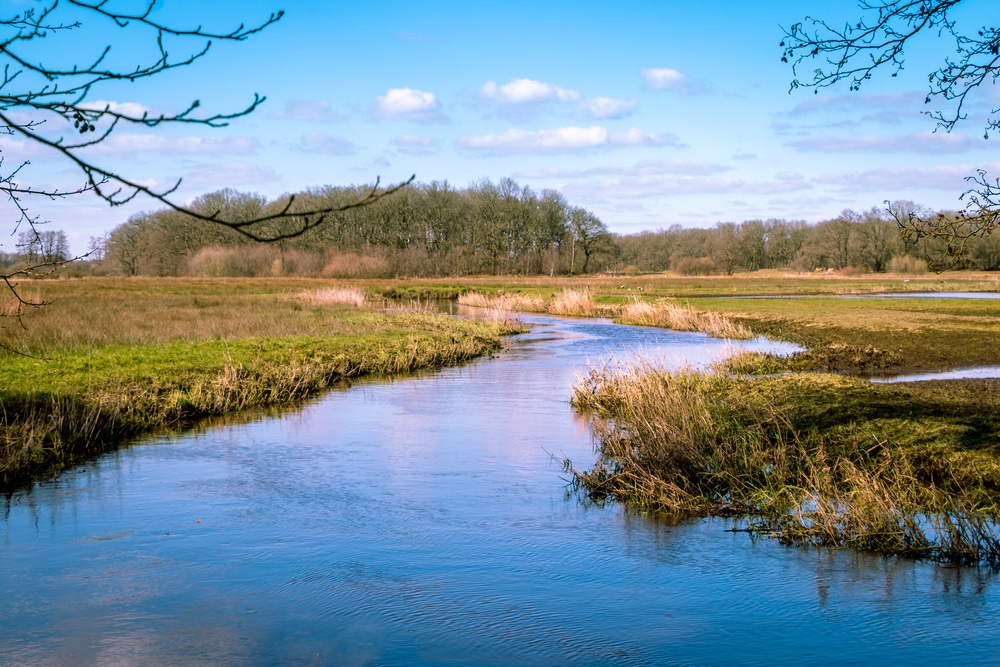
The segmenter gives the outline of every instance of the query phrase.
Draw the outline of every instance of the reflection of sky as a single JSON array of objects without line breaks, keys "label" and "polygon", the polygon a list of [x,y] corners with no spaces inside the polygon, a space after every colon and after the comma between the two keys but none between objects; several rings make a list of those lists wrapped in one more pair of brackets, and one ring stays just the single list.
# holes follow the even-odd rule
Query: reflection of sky
[{"label": "reflection of sky", "polygon": [[850,663],[886,660],[982,662],[993,658],[1000,602],[989,574],[866,557],[845,552],[790,548],[727,531],[728,522],[706,521],[675,525],[567,499],[559,467],[546,452],[570,455],[579,467],[592,461],[590,440],[567,406],[575,371],[611,353],[627,357],[635,348],[707,360],[724,345],[700,335],[615,326],[602,322],[538,317],[543,324],[498,357],[416,378],[358,382],[350,390],[331,392],[288,416],[172,437],[122,451],[11,499],[0,532],[0,594],[8,602],[0,612],[0,662],[20,664],[172,663],[261,664],[535,664],[798,663],[804,655],[832,655]]}]

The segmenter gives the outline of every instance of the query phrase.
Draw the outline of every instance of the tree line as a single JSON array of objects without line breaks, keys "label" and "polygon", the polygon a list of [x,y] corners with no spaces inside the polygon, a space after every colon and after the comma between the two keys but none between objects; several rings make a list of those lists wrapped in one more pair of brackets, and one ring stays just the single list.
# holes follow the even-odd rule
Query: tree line
[{"label": "tree line", "polygon": [[[671,270],[686,275],[710,275],[769,269],[881,272],[919,272],[928,270],[928,260],[947,254],[944,241],[932,238],[917,239],[902,233],[898,218],[916,211],[930,220],[936,215],[908,201],[856,213],[848,208],[835,218],[816,223],[779,219],[721,222],[709,228],[684,229],[679,226],[633,234],[612,234],[594,213],[569,204],[561,194],[550,189],[538,193],[507,178],[495,183],[485,179],[459,190],[445,181],[419,184],[367,206],[339,212],[302,234],[267,244],[256,243],[228,227],[206,224],[203,219],[168,209],[137,214],[104,236],[91,239],[87,261],[73,263],[68,272],[156,276],[255,276],[310,275],[351,278],[487,274],[498,275],[563,275],[594,272],[653,273]],[[258,219],[288,205],[288,196],[271,201],[259,195],[226,189],[197,198],[190,206],[207,217],[222,212],[229,220]],[[66,235],[60,231],[21,233],[16,252],[0,256],[0,266],[61,262],[70,258]],[[972,238],[957,268],[1000,271],[1000,236]],[[358,200],[366,188],[327,186],[296,194],[293,203],[310,209]],[[951,225],[961,214],[944,212],[935,217]]]}]

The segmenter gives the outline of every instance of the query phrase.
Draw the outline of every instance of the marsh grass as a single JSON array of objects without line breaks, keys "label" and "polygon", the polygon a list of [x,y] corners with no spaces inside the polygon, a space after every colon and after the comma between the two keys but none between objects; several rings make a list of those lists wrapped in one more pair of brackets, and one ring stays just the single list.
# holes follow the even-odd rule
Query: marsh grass
[{"label": "marsh grass", "polygon": [[713,337],[735,339],[750,339],[755,336],[748,327],[734,322],[719,313],[710,311],[699,311],[690,306],[663,300],[652,303],[633,297],[632,301],[622,306],[614,318],[616,322],[635,325],[660,327],[680,331],[704,332]]},{"label": "marsh grass", "polygon": [[364,291],[359,287],[328,287],[319,289],[305,290],[299,294],[299,298],[305,303],[312,306],[339,305],[344,305],[362,308],[370,304]]},{"label": "marsh grass", "polygon": [[590,289],[575,289],[565,288],[554,296],[547,305],[547,311],[552,314],[568,316],[593,317],[599,314],[598,308]]},{"label": "marsh grass", "polygon": [[599,458],[591,470],[578,470],[565,461],[577,487],[594,500],[615,500],[639,510],[685,515],[721,515],[746,517],[750,530],[790,543],[844,547],[941,561],[1000,565],[1000,532],[998,526],[1000,479],[994,450],[998,444],[997,393],[983,393],[984,386],[944,400],[922,388],[877,388],[851,379],[828,376],[796,375],[748,380],[717,372],[686,369],[667,371],[639,361],[627,365],[594,369],[574,387],[573,406],[590,416]]},{"label": "marsh grass", "polygon": [[471,291],[460,295],[457,300],[459,304],[484,308],[505,310],[511,312],[545,312],[546,308],[545,300],[538,295],[504,292],[500,292],[493,295],[487,295],[479,292]]},{"label": "marsh grass", "polygon": [[[372,374],[388,374],[458,363],[499,349],[499,328],[495,323],[466,321],[431,313],[408,310],[384,311],[344,304],[341,296],[329,298],[332,289],[343,287],[326,281],[278,280],[173,280],[50,281],[39,285],[43,297],[52,304],[24,316],[25,327],[7,326],[0,333],[0,462],[0,489],[7,491],[119,445],[133,436],[159,429],[184,427],[204,418],[252,408],[287,405],[343,379]],[[358,295],[357,290],[345,290],[336,294]]]}]

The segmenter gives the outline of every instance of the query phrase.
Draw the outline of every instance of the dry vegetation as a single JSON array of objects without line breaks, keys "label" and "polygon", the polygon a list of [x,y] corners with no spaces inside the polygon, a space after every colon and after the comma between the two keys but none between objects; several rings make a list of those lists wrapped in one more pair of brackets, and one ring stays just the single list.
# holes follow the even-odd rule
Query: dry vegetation
[{"label": "dry vegetation", "polygon": [[595,500],[613,499],[638,509],[684,515],[749,516],[749,530],[791,543],[844,547],[951,562],[1000,564],[1000,460],[1000,404],[994,383],[960,386],[944,396],[925,386],[893,387],[826,375],[799,375],[754,379],[735,379],[726,372],[664,371],[640,362],[626,367],[594,369],[574,389],[574,406],[591,414],[599,458],[592,470],[580,471],[565,463],[580,489]]}]

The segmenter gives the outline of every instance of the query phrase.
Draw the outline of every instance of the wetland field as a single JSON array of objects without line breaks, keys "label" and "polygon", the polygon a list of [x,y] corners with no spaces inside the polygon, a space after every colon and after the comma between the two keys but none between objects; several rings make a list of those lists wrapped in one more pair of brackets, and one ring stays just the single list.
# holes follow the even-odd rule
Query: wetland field
[{"label": "wetland field", "polygon": [[[1000,379],[984,378],[890,382],[903,374],[997,366],[1000,320],[997,278],[990,274],[820,276],[762,273],[694,279],[670,275],[394,280],[107,278],[24,281],[22,294],[48,305],[4,318],[0,352],[3,484],[8,498],[3,543],[11,574],[1,593],[20,601],[3,622],[15,631],[0,647],[13,664],[59,663],[69,653],[128,662],[168,663],[174,649],[233,665],[266,655],[280,662],[307,662],[305,655],[353,655],[359,663],[483,662],[491,645],[504,663],[623,664],[705,661],[803,623],[839,644],[857,643],[847,661],[910,655],[977,658],[992,639],[957,648],[940,632],[989,634],[993,568],[1000,563],[996,524],[1000,508]],[[837,584],[835,605],[861,627],[895,627],[875,638],[819,612],[830,601],[799,590],[763,604],[757,625],[722,635],[723,653],[692,638],[722,588],[771,599],[738,576],[750,566],[776,590],[797,579],[893,580],[893,595],[865,601]],[[602,591],[599,608],[609,615],[630,597],[629,628],[661,613],[657,631],[604,643],[585,640],[587,620],[564,611],[588,589]],[[692,608],[663,608],[677,583],[680,552],[715,567],[684,575]],[[931,599],[973,595],[980,605],[942,614],[913,606],[929,585]],[[976,594],[955,583],[937,586],[945,564],[980,579]],[[149,635],[143,644],[123,648],[122,629]],[[215,608],[210,633],[187,636]],[[792,661],[792,647],[773,643],[777,662]],[[266,600],[275,607],[248,622]],[[66,587],[81,601],[60,602]],[[833,559],[817,573],[814,558]]]}]

